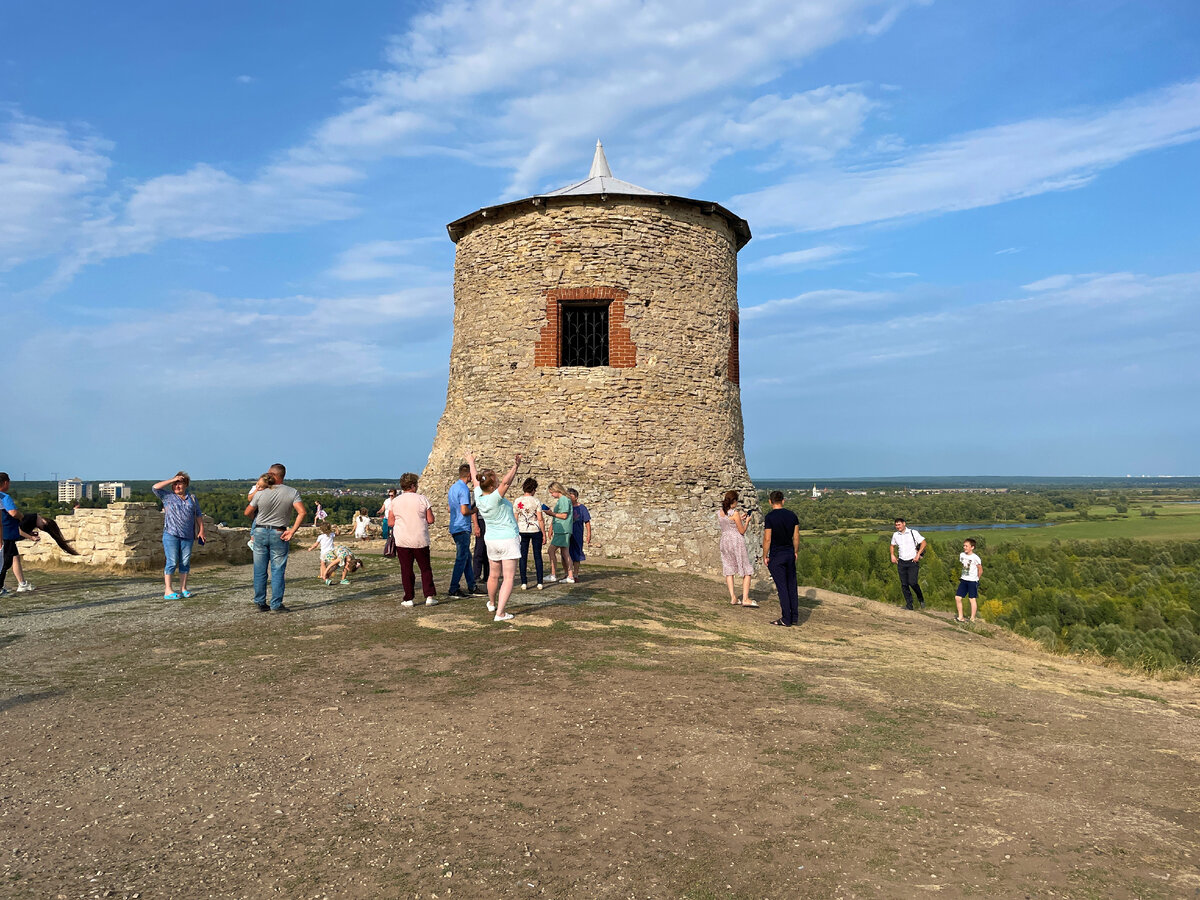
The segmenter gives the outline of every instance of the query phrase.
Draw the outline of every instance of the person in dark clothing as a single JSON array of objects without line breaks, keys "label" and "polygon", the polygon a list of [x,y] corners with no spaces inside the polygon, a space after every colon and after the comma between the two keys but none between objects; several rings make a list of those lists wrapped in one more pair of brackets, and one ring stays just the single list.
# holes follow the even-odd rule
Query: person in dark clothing
[{"label": "person in dark clothing", "polygon": [[781,617],[770,624],[788,627],[799,624],[796,560],[798,552],[800,523],[795,513],[784,508],[784,494],[777,490],[770,493],[769,498],[772,509],[764,518],[763,557],[775,582],[780,599]]}]

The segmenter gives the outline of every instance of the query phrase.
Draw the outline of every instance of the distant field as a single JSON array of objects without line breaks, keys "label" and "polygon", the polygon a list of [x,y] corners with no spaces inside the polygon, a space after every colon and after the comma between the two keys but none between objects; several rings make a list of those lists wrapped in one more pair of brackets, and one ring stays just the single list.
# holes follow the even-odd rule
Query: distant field
[{"label": "distant field", "polygon": [[[1042,528],[991,530],[986,533],[992,541],[1018,541],[1031,544],[1044,544],[1056,540],[1101,539],[1117,538],[1187,540],[1200,539],[1200,506],[1173,506],[1168,504],[1156,510],[1153,517],[1141,516],[1135,508],[1126,517],[1101,520],[1074,521]],[[1113,512],[1111,507],[1106,510],[1094,509],[1092,513]]]},{"label": "distant field", "polygon": [[[1056,540],[1092,540],[1118,538],[1146,540],[1200,540],[1200,505],[1166,504],[1154,510],[1155,516],[1142,516],[1138,508],[1131,508],[1128,514],[1120,518],[1079,520],[1068,518],[1063,523],[1036,528],[980,529],[973,535],[985,539],[991,544],[1018,542],[1033,545],[1044,545]],[[950,542],[957,542],[970,535],[967,531],[949,532],[928,532],[924,535],[940,545]],[[860,533],[866,542],[887,538],[891,531],[882,529],[864,533],[855,528],[842,534]],[[1114,507],[1094,507],[1089,510],[1089,515],[1115,515]],[[824,534],[805,537],[826,541],[838,535]],[[912,523],[919,531],[921,523]]]}]

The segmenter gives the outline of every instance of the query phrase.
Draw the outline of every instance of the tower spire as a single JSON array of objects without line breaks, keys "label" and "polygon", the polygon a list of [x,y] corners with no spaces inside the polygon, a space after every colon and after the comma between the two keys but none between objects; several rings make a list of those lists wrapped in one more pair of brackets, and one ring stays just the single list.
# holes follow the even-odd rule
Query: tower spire
[{"label": "tower spire", "polygon": [[601,141],[598,139],[596,145],[594,158],[589,173],[588,178],[594,178],[599,176],[611,178],[613,177],[612,173],[607,161]]}]

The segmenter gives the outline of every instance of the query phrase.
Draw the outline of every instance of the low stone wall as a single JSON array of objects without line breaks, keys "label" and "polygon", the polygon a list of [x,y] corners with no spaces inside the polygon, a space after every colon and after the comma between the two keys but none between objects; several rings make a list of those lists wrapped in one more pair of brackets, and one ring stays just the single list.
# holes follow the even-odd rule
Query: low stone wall
[{"label": "low stone wall", "polygon": [[[76,509],[73,513],[58,516],[56,521],[65,538],[79,552],[78,556],[67,555],[45,534],[39,542],[20,541],[19,547],[22,558],[30,564],[51,561],[90,566],[149,569],[163,566],[165,559],[162,543],[163,513],[156,503],[117,502],[102,509]],[[220,528],[208,516],[204,516],[206,545],[194,544],[192,554],[193,565],[208,560],[243,563],[251,561],[248,528]]]}]

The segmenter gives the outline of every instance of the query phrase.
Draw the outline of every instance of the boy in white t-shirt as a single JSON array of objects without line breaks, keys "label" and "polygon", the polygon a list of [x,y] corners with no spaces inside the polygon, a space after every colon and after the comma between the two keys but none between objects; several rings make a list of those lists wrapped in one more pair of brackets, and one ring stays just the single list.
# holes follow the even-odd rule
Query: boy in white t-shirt
[{"label": "boy in white t-shirt", "polygon": [[971,612],[970,621],[976,622],[978,589],[982,568],[981,558],[975,553],[976,544],[974,539],[964,539],[963,550],[959,556],[961,568],[961,574],[955,598],[957,613],[956,621],[961,623],[966,621],[963,617],[963,607],[962,602],[964,597],[970,597]]}]

